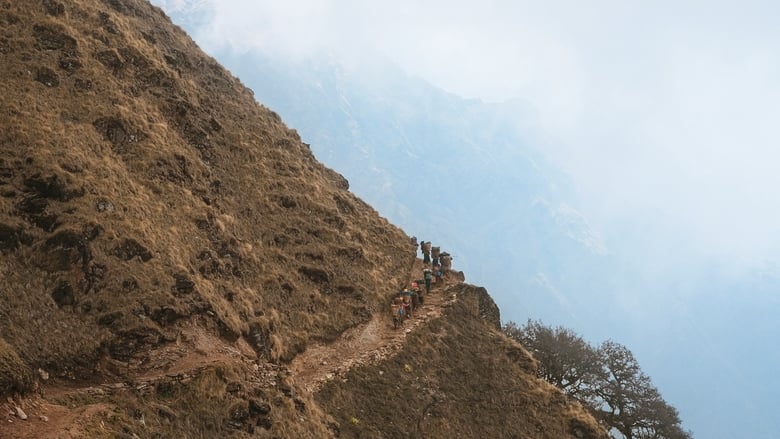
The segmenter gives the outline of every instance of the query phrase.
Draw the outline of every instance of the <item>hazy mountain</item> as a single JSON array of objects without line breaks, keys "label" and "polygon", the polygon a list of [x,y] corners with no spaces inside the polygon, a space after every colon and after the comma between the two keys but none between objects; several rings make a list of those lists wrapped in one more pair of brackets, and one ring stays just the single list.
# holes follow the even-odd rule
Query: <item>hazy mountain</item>
[{"label": "hazy mountain", "polygon": [[340,171],[351,181],[353,190],[421,239],[447,243],[447,250],[455,254],[455,263],[468,271],[470,279],[489,285],[500,303],[512,304],[508,317],[530,315],[560,319],[562,307],[568,315],[563,318],[569,324],[587,316],[599,304],[594,294],[583,294],[589,279],[598,278],[610,251],[577,208],[570,181],[530,144],[521,127],[533,116],[533,111],[521,102],[489,104],[476,100],[466,100],[439,90],[388,65],[347,68],[324,57],[295,64],[256,52],[219,55],[248,84],[260,101],[268,103],[309,142],[316,156]]}]

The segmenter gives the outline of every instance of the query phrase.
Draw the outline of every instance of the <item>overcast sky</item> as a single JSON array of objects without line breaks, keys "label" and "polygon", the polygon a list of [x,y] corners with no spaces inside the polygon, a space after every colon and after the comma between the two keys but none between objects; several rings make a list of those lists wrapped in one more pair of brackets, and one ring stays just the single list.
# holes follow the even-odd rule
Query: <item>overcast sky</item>
[{"label": "overcast sky", "polygon": [[240,50],[253,47],[298,58],[327,51],[347,62],[368,62],[378,56],[398,63],[403,69],[453,93],[490,101],[523,99],[539,111],[534,129],[540,146],[575,179],[585,213],[608,237],[615,224],[631,223],[656,237],[653,251],[663,253],[687,241],[686,251],[708,256],[731,265],[780,260],[780,207],[778,160],[780,156],[780,72],[778,68],[778,29],[772,24],[779,8],[770,2],[700,1],[623,1],[401,0],[389,2],[350,0],[157,0],[170,10],[195,4],[208,7],[213,20],[197,39],[209,52],[227,46]]}]

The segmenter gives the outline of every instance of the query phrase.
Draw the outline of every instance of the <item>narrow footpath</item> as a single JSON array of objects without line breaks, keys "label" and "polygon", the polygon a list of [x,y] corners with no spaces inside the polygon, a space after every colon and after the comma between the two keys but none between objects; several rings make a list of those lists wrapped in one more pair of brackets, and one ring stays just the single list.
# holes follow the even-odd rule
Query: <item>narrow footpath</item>
[{"label": "narrow footpath", "polygon": [[376,312],[370,322],[346,331],[335,342],[320,344],[310,344],[304,353],[297,356],[290,365],[290,369],[297,384],[311,392],[315,392],[326,382],[343,375],[353,367],[368,364],[375,364],[393,355],[400,350],[407,335],[429,321],[440,317],[444,308],[457,299],[452,295],[445,295],[446,284],[436,285],[424,299],[424,305],[414,311],[412,318],[408,319],[397,330],[393,326],[388,302],[387,309]]}]

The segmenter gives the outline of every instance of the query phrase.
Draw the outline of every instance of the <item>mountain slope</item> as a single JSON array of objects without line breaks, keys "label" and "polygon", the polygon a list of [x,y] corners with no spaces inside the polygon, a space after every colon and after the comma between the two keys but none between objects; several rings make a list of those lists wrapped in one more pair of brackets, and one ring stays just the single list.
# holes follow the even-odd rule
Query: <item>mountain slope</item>
[{"label": "mountain slope", "polygon": [[595,424],[591,418],[556,389],[544,382],[533,379],[536,369],[535,361],[523,348],[504,337],[497,331],[500,324],[497,307],[484,289],[461,283],[439,293],[456,298],[444,310],[442,318],[433,320],[424,328],[408,336],[399,354],[375,365],[365,365],[342,375],[343,379],[330,381],[316,397],[317,401],[340,422],[343,437],[413,438],[417,437],[522,438],[540,437],[561,438],[605,438],[606,434]]},{"label": "mountain slope", "polygon": [[[5,91],[0,103],[0,276],[0,393],[14,396],[7,409],[29,412],[28,420],[2,423],[0,437],[325,437],[338,432],[339,410],[321,405],[298,382],[287,364],[314,342],[326,344],[384,312],[389,296],[414,275],[415,251],[406,234],[348,191],[348,181],[316,160],[306,144],[271,111],[257,104],[249,90],[194,45],[160,10],[141,0],[0,1],[0,80]],[[571,406],[560,406],[559,416],[571,416]],[[492,333],[488,326],[474,326],[475,333]],[[478,411],[500,409],[493,402]],[[518,379],[535,380],[527,373]]]}]

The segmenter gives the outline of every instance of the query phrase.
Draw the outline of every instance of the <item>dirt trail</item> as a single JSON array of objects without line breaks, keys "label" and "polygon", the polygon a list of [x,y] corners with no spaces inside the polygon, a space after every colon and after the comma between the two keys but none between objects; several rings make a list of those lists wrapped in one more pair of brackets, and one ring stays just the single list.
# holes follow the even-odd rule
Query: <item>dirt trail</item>
[{"label": "dirt trail", "polygon": [[[94,421],[116,409],[112,405],[100,402],[100,399],[115,392],[131,391],[143,394],[152,391],[156,383],[163,381],[185,382],[197,377],[203,369],[213,365],[242,361],[255,367],[255,382],[271,381],[277,372],[260,367],[254,359],[247,354],[248,347],[230,347],[217,337],[206,332],[203,328],[193,326],[182,331],[183,342],[169,345],[150,353],[149,358],[156,364],[147,371],[128,381],[108,383],[87,383],[75,384],[54,380],[43,383],[37,395],[22,398],[18,401],[7,400],[5,404],[0,405],[6,412],[5,423],[0,417],[0,439],[10,438],[17,439],[73,439],[91,436],[84,430],[91,427],[101,433],[104,428],[103,423]],[[15,414],[15,407],[22,407],[28,418],[22,421]],[[70,405],[70,399],[82,402],[74,406]],[[84,401],[96,401],[92,403],[83,404]]]},{"label": "dirt trail", "polygon": [[[22,403],[29,416],[29,420],[23,421],[14,417],[13,408],[18,405],[10,400],[1,406],[6,410],[6,424],[0,424],[0,437],[27,439],[41,438],[70,439],[83,436],[85,427],[92,424],[95,418],[113,408],[100,402],[71,408],[59,402],[78,395],[97,398],[113,392],[131,390],[142,393],[151,390],[156,382],[163,380],[187,381],[195,377],[206,367],[223,362],[242,361],[255,367],[255,381],[273,381],[277,372],[272,365],[261,366],[254,359],[248,346],[229,347],[216,337],[207,333],[201,328],[194,326],[184,332],[186,341],[162,348],[149,356],[158,362],[148,372],[135,377],[132,381],[86,385],[70,385],[54,382],[43,386],[39,395],[27,398]],[[377,363],[397,353],[408,334],[442,315],[444,308],[456,300],[456,296],[446,292],[448,283],[444,281],[432,287],[431,293],[424,296],[424,305],[420,307],[397,330],[393,327],[389,309],[377,311],[370,322],[346,331],[334,342],[321,344],[313,343],[288,366],[296,382],[308,391],[315,392],[327,381],[344,375],[350,368],[360,365]],[[410,273],[422,273],[422,263],[416,260]]]},{"label": "dirt trail", "polygon": [[[326,382],[344,374],[351,368],[358,365],[375,364],[391,356],[401,348],[407,335],[432,319],[440,317],[444,308],[454,301],[456,297],[446,293],[446,281],[432,287],[431,293],[425,296],[424,305],[415,310],[412,318],[406,320],[401,328],[396,329],[393,327],[389,309],[376,312],[370,322],[348,330],[334,342],[319,344],[314,343],[309,345],[304,353],[297,356],[291,364],[290,368],[297,383],[308,391],[315,392]],[[414,263],[413,273],[421,273],[423,264],[419,260]]]}]

